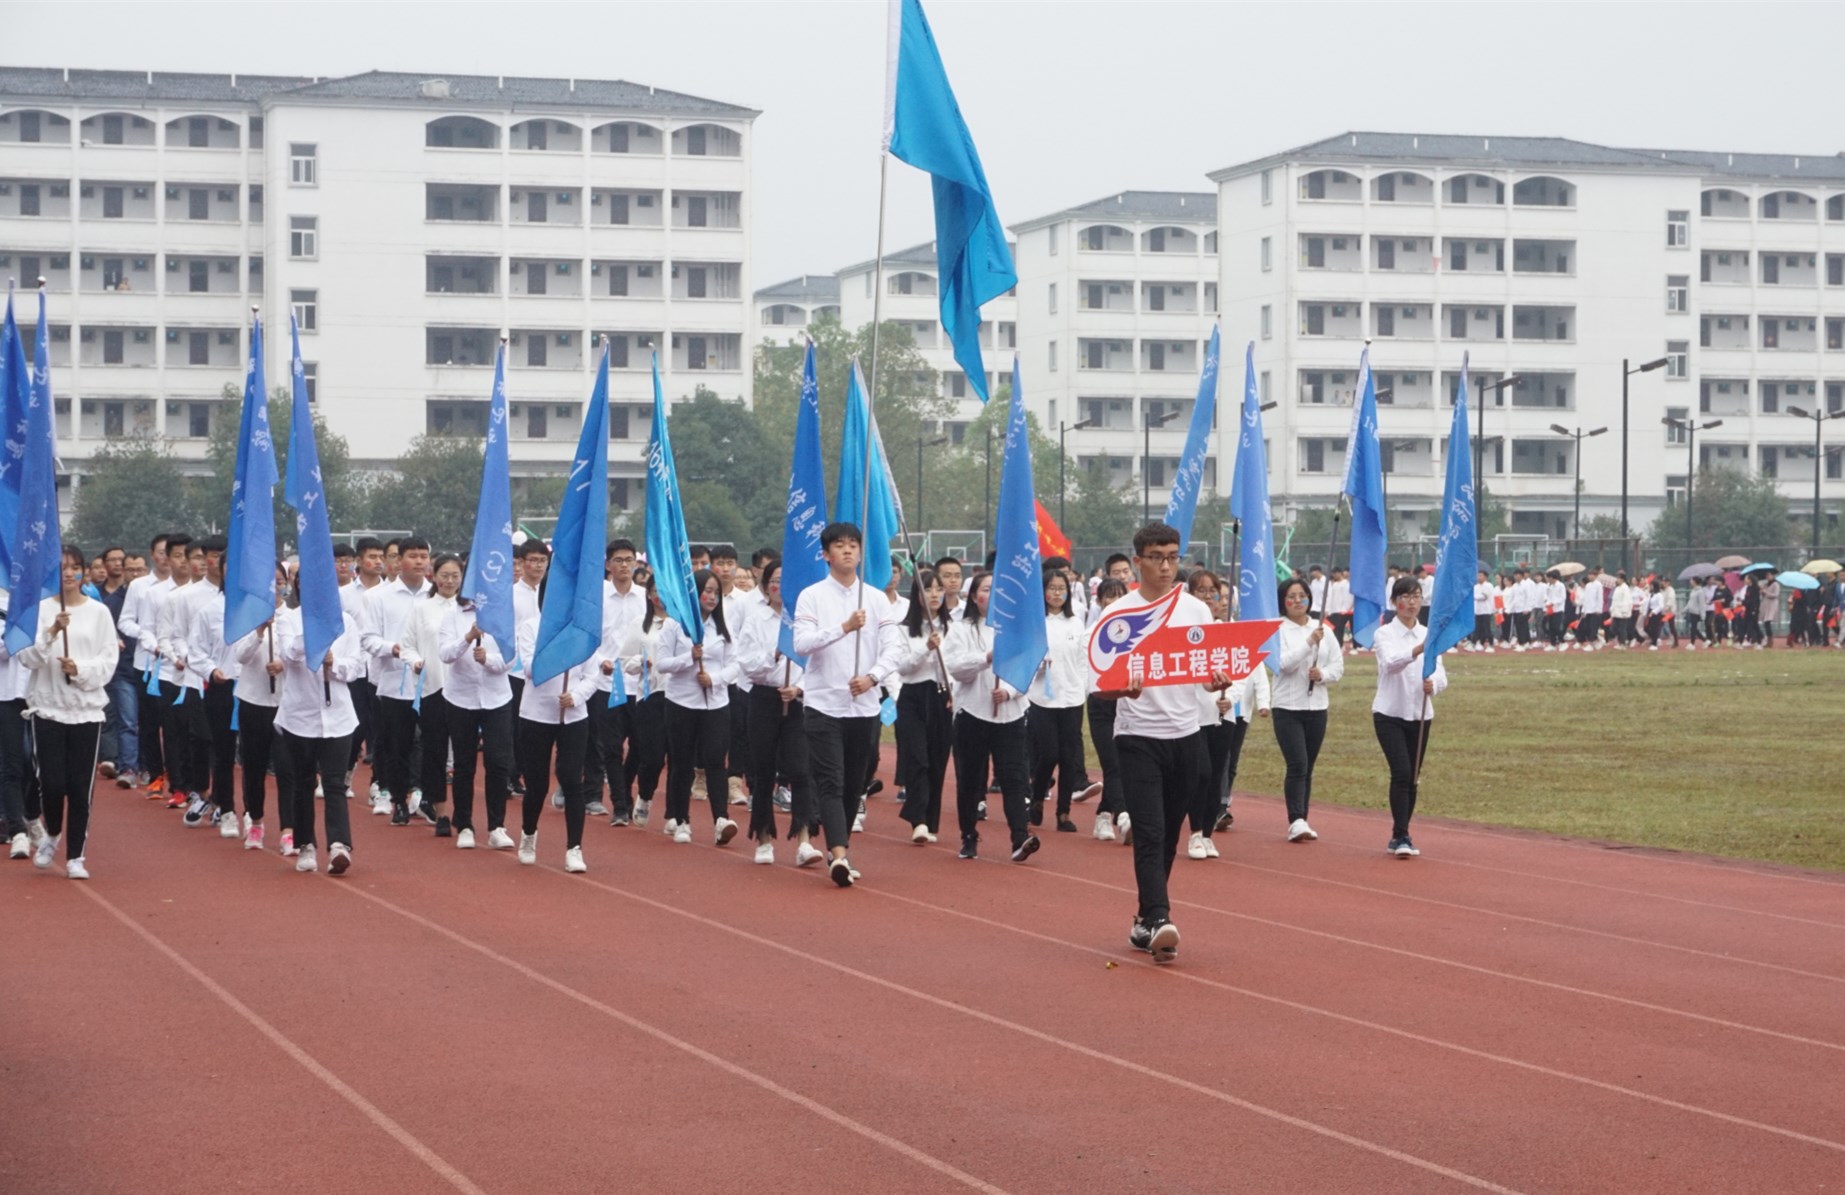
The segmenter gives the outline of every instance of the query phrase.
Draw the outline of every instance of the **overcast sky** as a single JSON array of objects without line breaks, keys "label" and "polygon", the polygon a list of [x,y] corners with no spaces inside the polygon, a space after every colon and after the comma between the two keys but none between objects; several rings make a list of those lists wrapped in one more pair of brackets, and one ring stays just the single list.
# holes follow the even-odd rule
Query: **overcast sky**
[{"label": "overcast sky", "polygon": [[[1351,129],[1502,135],[1554,135],[1620,145],[1815,154],[1845,152],[1837,85],[1845,6],[1837,3],[1243,4],[1154,0],[925,0],[937,41],[1008,224],[1126,189],[1210,189],[1205,172]],[[757,108],[754,173],[755,286],[805,272],[828,272],[873,255],[887,8],[883,0],[600,0],[594,3],[79,3],[10,4],[0,56],[6,64],[333,76],[369,70],[622,78]],[[893,250],[931,237],[927,180],[899,162],[891,165],[888,243]]]}]

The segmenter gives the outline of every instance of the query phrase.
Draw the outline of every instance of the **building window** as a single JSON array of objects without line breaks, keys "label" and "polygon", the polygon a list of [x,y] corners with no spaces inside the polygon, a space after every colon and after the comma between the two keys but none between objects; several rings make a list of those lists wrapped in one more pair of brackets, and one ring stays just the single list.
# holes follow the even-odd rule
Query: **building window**
[{"label": "building window", "polygon": [[19,188],[19,214],[23,217],[35,217],[41,215],[41,193],[40,186],[36,184],[22,184]]},{"label": "building window", "polygon": [[191,438],[210,438],[210,419],[211,407],[209,403],[189,403],[188,433]]},{"label": "building window", "polygon": [[317,145],[310,143],[290,143],[290,155],[291,185],[302,186],[317,186]]},{"label": "building window", "polygon": [[1272,338],[1272,305],[1262,305],[1260,309],[1260,337],[1265,340]]},{"label": "building window", "polygon": [[317,217],[309,216],[292,216],[290,220],[290,256],[294,259],[312,260],[317,258],[317,242],[318,224]]},{"label": "building window", "polygon": [[317,332],[317,291],[310,289],[292,289],[289,294],[297,329],[302,332]]},{"label": "building window", "polygon": [[1689,243],[1689,210],[1672,210],[1667,213],[1666,234],[1666,245],[1670,248],[1687,248]]},{"label": "building window", "polygon": [[195,148],[209,147],[210,121],[203,117],[193,117],[188,119],[187,142],[188,147]]},{"label": "building window", "polygon": [[1054,315],[1058,313],[1058,288],[1057,283],[1052,283],[1048,284],[1048,313]]},{"label": "building window", "polygon": [[1265,272],[1272,270],[1272,238],[1265,236],[1260,239],[1260,269]]},{"label": "building window", "polygon": [[1271,390],[1271,375],[1269,371],[1262,371],[1259,375],[1258,396],[1259,402],[1264,403],[1270,402]]},{"label": "building window", "polygon": [[1272,175],[1272,170],[1266,169],[1260,173],[1260,195],[1261,203],[1265,205],[1270,204],[1273,198]]},{"label": "building window", "polygon": [[1060,226],[1053,224],[1047,228],[1048,240],[1048,252],[1052,257],[1059,254],[1059,240]]},{"label": "building window", "polygon": [[1681,445],[1687,442],[1687,433],[1683,425],[1688,419],[1689,413],[1685,407],[1666,407],[1665,412],[1667,423],[1667,445]]},{"label": "building window", "polygon": [[21,112],[19,116],[19,140],[23,143],[36,143],[42,141],[41,124],[41,114],[37,112]]},{"label": "building window", "polygon": [[1057,372],[1058,368],[1057,343],[1055,340],[1048,341],[1047,368],[1049,372]]},{"label": "building window", "polygon": [[1666,294],[1666,312],[1671,313],[1688,313],[1688,276],[1668,276]]},{"label": "building window", "polygon": [[1325,472],[1324,441],[1316,437],[1302,440],[1303,454],[1303,472],[1316,474]]},{"label": "building window", "polygon": [[310,403],[317,403],[318,385],[318,362],[303,362],[303,383]]},{"label": "building window", "polygon": [[1666,353],[1667,363],[1665,371],[1667,379],[1685,380],[1689,377],[1688,362],[1689,342],[1680,340],[1666,342]]},{"label": "building window", "polygon": [[542,403],[531,403],[526,405],[527,424],[526,433],[528,439],[545,439],[548,433],[548,419],[549,409],[547,405]]}]

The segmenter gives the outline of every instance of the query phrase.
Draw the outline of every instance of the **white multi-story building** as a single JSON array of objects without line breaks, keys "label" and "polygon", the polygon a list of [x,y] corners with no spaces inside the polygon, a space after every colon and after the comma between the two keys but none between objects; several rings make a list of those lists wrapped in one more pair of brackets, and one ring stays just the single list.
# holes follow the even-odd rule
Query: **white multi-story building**
[{"label": "white multi-story building", "polygon": [[840,313],[839,282],[837,275],[803,275],[756,291],[753,297],[756,323],[755,339],[758,344],[764,339],[785,342],[797,339],[814,320],[829,314],[838,319]]},{"label": "white multi-story building", "polygon": [[666,394],[677,398],[700,386],[748,400],[750,109],[625,82],[378,72],[325,80],[0,67],[0,272],[49,283],[61,456],[78,477],[96,446],[126,435],[166,435],[188,461],[201,461],[214,421],[237,416],[219,397],[226,382],[241,389],[250,307],[264,310],[271,385],[285,378],[287,314],[297,315],[316,402],[360,466],[387,466],[417,434],[483,430],[497,342],[507,334],[514,472],[561,472],[576,441],[600,335],[611,344],[611,473],[616,504],[638,495],[651,394],[648,345],[658,345]]},{"label": "white multi-story building", "polygon": [[1837,447],[1815,462],[1812,423],[1789,417],[1788,406],[1845,412],[1845,159],[1612,148],[1563,139],[1351,133],[1217,171],[1225,339],[1254,339],[1263,396],[1280,404],[1266,417],[1272,490],[1278,519],[1299,506],[1328,506],[1340,487],[1360,352],[1369,337],[1395,534],[1407,534],[1439,500],[1452,396],[1463,353],[1470,353],[1475,385],[1517,374],[1518,381],[1486,399],[1483,483],[1510,504],[1515,532],[1571,535],[1576,443],[1551,428],[1610,431],[1582,442],[1582,516],[1619,513],[1623,369],[1664,357],[1664,369],[1629,376],[1628,520],[1637,533],[1684,491],[1687,463],[1685,434],[1661,425],[1666,416],[1725,421],[1696,440],[1702,465],[1750,468],[1778,479],[1794,508],[1811,512],[1815,466],[1822,470],[1823,501],[1845,497]]},{"label": "white multi-story building", "polygon": [[[1134,489],[1159,511],[1164,509],[1185,441],[1212,322],[1217,317],[1219,280],[1215,192],[1128,191],[1010,226],[1017,238],[1019,338],[1027,401],[1049,436],[1087,420],[1091,426],[1066,433],[1072,471],[1100,459],[1117,487]],[[1213,443],[1202,483],[1206,491],[1219,489],[1218,449]]]},{"label": "white multi-story building", "polygon": [[[943,431],[955,444],[961,443],[968,424],[981,413],[982,403],[953,354],[953,348],[941,325],[936,256],[933,241],[885,255],[884,264],[885,295],[879,311],[882,322],[906,325],[923,360],[939,374],[943,396],[956,402],[952,412],[943,422]],[[990,394],[996,393],[1000,379],[1009,378],[1012,354],[1018,347],[1018,306],[1016,289],[987,303],[981,310],[980,341]],[[851,265],[838,272],[838,300],[842,325],[853,331],[873,321],[876,259]]]}]

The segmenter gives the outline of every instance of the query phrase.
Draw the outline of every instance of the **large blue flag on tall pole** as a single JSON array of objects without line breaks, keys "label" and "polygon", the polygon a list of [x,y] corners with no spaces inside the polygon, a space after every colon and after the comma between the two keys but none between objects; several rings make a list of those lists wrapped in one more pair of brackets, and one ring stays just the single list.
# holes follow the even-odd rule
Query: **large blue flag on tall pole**
[{"label": "large blue flag on tall pole", "polygon": [[994,673],[1019,692],[1028,690],[1048,651],[1042,568],[1029,438],[1018,361],[1015,354],[997,517],[994,572],[987,617],[994,631],[993,666]]},{"label": "large blue flag on tall pole", "polygon": [[588,660],[602,643],[605,541],[607,526],[608,488],[607,465],[609,430],[609,347],[605,338],[552,541],[553,557],[545,580],[545,596],[529,672],[530,680],[538,685]]},{"label": "large blue flag on tall pole", "polygon": [[1384,612],[1389,609],[1386,568],[1387,530],[1375,384],[1366,349],[1361,354],[1359,391],[1347,446],[1347,469],[1342,491],[1350,498],[1351,532],[1349,581],[1353,604],[1353,636],[1361,646],[1370,647]]},{"label": "large blue flag on tall pole", "polygon": [[277,557],[273,497],[279,479],[269,419],[260,317],[252,316],[249,362],[241,415],[224,574],[224,642],[235,643],[275,616]]},{"label": "large blue flag on tall pole", "polygon": [[299,558],[298,581],[305,657],[310,667],[317,667],[345,627],[333,557],[329,515],[296,323],[290,316],[292,397],[289,446],[284,477],[284,499],[296,512],[297,550]]},{"label": "large blue flag on tall pole", "polygon": [[956,360],[983,403],[990,397],[978,336],[980,305],[1009,291],[1017,281],[1013,260],[979,156],[954,96],[920,0],[889,0],[888,61],[884,143],[891,155],[932,175],[941,318]]},{"label": "large blue flag on tall pole", "polygon": [[[845,417],[842,432],[842,457],[833,513],[834,520],[858,525],[864,538],[860,576],[878,590],[884,589],[891,571],[891,539],[899,533],[899,516],[889,470],[870,406],[864,376],[855,360],[849,374]],[[868,468],[865,454],[871,454]]]},{"label": "large blue flag on tall pole", "polygon": [[507,397],[505,387],[505,344],[503,339],[497,351],[480,490],[468,564],[462,592],[473,605],[477,626],[493,638],[504,656],[515,651],[516,637],[513,594],[512,535],[513,528],[510,493]]},{"label": "large blue flag on tall pole", "polygon": [[1456,392],[1452,426],[1445,450],[1447,459],[1436,568],[1422,667],[1423,677],[1432,676],[1442,654],[1465,639],[1473,631],[1472,599],[1478,565],[1477,518],[1468,423],[1468,357],[1464,355]]},{"label": "large blue flag on tall pole", "polygon": [[32,645],[38,632],[39,602],[61,592],[61,536],[57,503],[55,430],[52,394],[49,379],[49,344],[45,291],[40,283],[33,364],[26,400],[20,494],[14,533],[9,606],[4,641],[8,651],[15,654]]},{"label": "large blue flag on tall pole", "polygon": [[[1244,395],[1239,417],[1238,444],[1230,504],[1231,516],[1240,526],[1240,559],[1237,563],[1240,619],[1247,620],[1278,618],[1277,592],[1274,580],[1273,533],[1261,409],[1251,341],[1247,349]],[[1276,655],[1271,649],[1269,659],[1273,661]]]},{"label": "large blue flag on tall pole", "polygon": [[703,617],[691,566],[688,540],[669,430],[668,412],[662,394],[657,349],[652,361],[654,406],[647,460],[644,543],[658,595],[668,615],[682,627],[695,644],[703,644]]},{"label": "large blue flag on tall pole", "polygon": [[[26,415],[30,375],[14,313],[12,288],[10,282],[3,322],[0,326],[0,438],[12,445],[21,444]],[[11,451],[0,452],[0,578],[10,578],[22,480],[20,461]]]},{"label": "large blue flag on tall pole", "polygon": [[1189,545],[1214,425],[1220,358],[1220,327],[1214,322],[1208,343],[1199,386],[1188,429],[1188,434],[1171,493],[1164,521],[1179,531],[1182,551]]},{"label": "large blue flag on tall pole", "polygon": [[825,491],[815,348],[810,339],[806,347],[784,525],[780,576],[783,607],[778,650],[804,667],[807,659],[793,651],[792,618],[802,591],[826,577],[828,570],[820,537],[828,519]]}]

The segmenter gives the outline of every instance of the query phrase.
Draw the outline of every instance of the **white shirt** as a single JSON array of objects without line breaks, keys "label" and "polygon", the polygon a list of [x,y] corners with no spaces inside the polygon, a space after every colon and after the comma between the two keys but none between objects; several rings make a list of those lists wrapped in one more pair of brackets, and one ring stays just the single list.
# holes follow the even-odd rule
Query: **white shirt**
[{"label": "white shirt", "polygon": [[365,674],[365,659],[358,627],[352,617],[343,615],[343,630],[330,648],[333,658],[329,679],[321,660],[307,662],[300,609],[279,610],[274,624],[277,655],[285,663],[275,727],[300,737],[314,739],[337,738],[353,733],[358,724],[347,685]]},{"label": "white shirt", "polygon": [[[357,625],[363,626],[365,621],[365,597],[370,591],[359,577],[355,576],[353,580],[338,589],[343,613],[351,615]],[[370,674],[369,657],[366,675]]]},{"label": "white shirt", "polygon": [[1494,612],[1493,601],[1496,591],[1494,587],[1490,581],[1480,581],[1473,587],[1473,611],[1476,616],[1490,615]]},{"label": "white shirt", "polygon": [[[588,660],[540,684],[528,679],[522,693],[518,714],[523,719],[545,723],[574,723],[588,718],[588,706],[595,693],[595,679],[601,659],[599,651]],[[535,615],[518,626],[517,639],[520,657],[529,659],[535,648],[539,618]],[[567,709],[560,709],[559,702],[567,682],[575,703]]]},{"label": "white shirt", "polygon": [[[1138,698],[1117,700],[1115,737],[1132,736],[1171,740],[1183,738],[1198,731],[1200,706],[1195,690],[1201,686],[1165,685],[1144,688]],[[1209,606],[1189,593],[1181,593],[1167,626],[1205,625],[1214,621]],[[1137,587],[1110,604],[1105,613],[1112,615],[1120,611],[1151,605]]]},{"label": "white shirt", "polygon": [[1565,609],[1567,602],[1567,590],[1562,580],[1554,580],[1547,583],[1544,588],[1544,602],[1548,613],[1562,613]]},{"label": "white shirt", "polygon": [[[58,596],[42,599],[38,612],[38,633],[33,643],[18,654],[18,664],[30,670],[24,715],[69,724],[103,722],[108,699],[105,687],[113,677],[119,654],[119,643],[113,618],[102,602],[93,598],[68,608],[69,626],[63,635],[50,630],[61,611]],[[79,666],[75,677],[67,680],[59,661],[67,655]]]},{"label": "white shirt", "polygon": [[[23,699],[27,693],[31,676],[30,669],[25,666],[5,648],[4,642],[0,640],[0,701]],[[0,614],[10,608],[10,592],[0,588]]]},{"label": "white shirt", "polygon": [[145,673],[151,665],[155,647],[154,607],[150,604],[150,594],[172,588],[171,580],[159,578],[150,573],[131,581],[125,596],[118,630],[122,639],[134,644],[134,665],[137,671]]},{"label": "white shirt", "polygon": [[1331,585],[1327,604],[1329,613],[1345,615],[1354,613],[1355,606],[1350,580],[1334,580]]},{"label": "white shirt", "polygon": [[1633,592],[1630,586],[1624,583],[1619,583],[1612,592],[1609,609],[1612,616],[1618,619],[1630,616],[1634,613],[1633,602]]},{"label": "white shirt", "polygon": [[237,682],[233,692],[237,699],[246,703],[273,709],[278,707],[283,680],[280,676],[271,678],[267,671],[267,664],[271,657],[274,627],[253,631],[232,646],[232,653],[238,665]]},{"label": "white shirt", "polygon": [[[428,599],[416,602],[407,630],[407,645],[422,662],[422,693],[425,698],[443,691],[447,673],[446,665],[440,656],[440,640],[442,629],[449,616],[457,607],[456,601],[432,592]],[[418,678],[413,674],[407,682],[413,694]]]},{"label": "white shirt", "polygon": [[[1266,665],[1258,665],[1243,679],[1233,682],[1229,688],[1221,693],[1215,692],[1204,686],[1198,686],[1200,718],[1201,726],[1220,721],[1226,723],[1250,721],[1253,711],[1265,711],[1271,709],[1271,687]],[[1223,710],[1219,711],[1218,704],[1220,698],[1228,703]]]},{"label": "white shirt", "polygon": [[800,687],[804,684],[805,670],[801,665],[781,656],[779,650],[781,617],[765,602],[743,606],[745,623],[738,637],[737,656],[741,676],[752,685],[762,685],[777,689],[789,685]]},{"label": "white shirt", "polygon": [[[520,578],[515,580],[512,588],[516,639],[518,627],[522,627],[527,620],[539,616],[538,590]],[[510,675],[523,678],[525,675],[524,656],[516,651]]]},{"label": "white shirt", "polygon": [[222,672],[232,682],[238,678],[240,669],[230,645],[225,644],[222,636],[225,610],[223,591],[207,583],[199,583],[202,600],[192,602],[191,621],[185,637],[187,652],[187,672],[189,679],[209,684],[214,671]]},{"label": "white shirt", "polygon": [[1605,588],[1598,579],[1592,579],[1582,586],[1579,597],[1579,608],[1581,613],[1598,615],[1603,612],[1604,604]]},{"label": "white shirt", "polygon": [[[1293,710],[1326,710],[1329,706],[1328,686],[1343,678],[1344,659],[1335,637],[1329,633],[1323,636],[1316,647],[1310,643],[1311,635],[1321,624],[1310,621],[1303,627],[1283,618],[1278,635],[1277,673],[1272,686],[1271,698],[1274,707]],[[1309,686],[1309,669],[1318,667],[1322,675],[1320,681]]]},{"label": "white shirt", "polygon": [[[689,633],[675,620],[668,618],[657,645],[657,664],[667,701],[687,709],[720,709],[729,705],[728,687],[739,675],[734,638],[728,641],[717,632],[714,619],[706,617],[703,624],[703,662],[692,657],[693,642]],[[701,667],[711,681],[711,688],[705,689],[699,683],[697,675]]]},{"label": "white shirt", "polygon": [[910,636],[906,627],[900,627],[902,650],[899,660],[897,680],[902,684],[933,682],[947,690],[953,685],[946,676],[945,665],[939,660],[937,651],[929,649],[928,643],[931,635],[940,632],[945,641],[947,632],[936,622],[927,619],[922,625],[921,636]]},{"label": "white shirt", "polygon": [[400,579],[380,583],[365,594],[364,602],[365,618],[360,622],[362,650],[375,661],[371,673],[379,698],[413,701],[415,678],[410,668],[423,658],[409,645],[413,608],[433,595],[434,589],[426,580],[420,590],[413,591]]},{"label": "white shirt", "polygon": [[621,665],[627,679],[627,690],[635,699],[644,700],[661,691],[658,671],[659,657],[659,641],[667,618],[657,614],[650,628],[642,629],[645,619],[632,625],[621,647]]},{"label": "white shirt", "polygon": [[[605,583],[604,593],[601,650],[603,658],[610,661],[617,660],[631,627],[638,624],[645,613],[646,599],[642,586],[632,584],[625,595],[617,592],[611,583]],[[613,689],[613,674],[604,674],[599,666],[596,671],[596,687],[598,692],[607,693]]]},{"label": "white shirt", "polygon": [[988,661],[995,642],[995,633],[988,622],[963,620],[954,624],[944,639],[942,650],[949,674],[954,683],[954,707],[959,714],[976,717],[987,722],[1004,724],[1017,722],[1025,716],[1028,701],[1025,696],[997,677]]},{"label": "white shirt", "polygon": [[447,612],[438,634],[437,654],[447,669],[444,692],[450,705],[467,710],[499,709],[511,700],[510,667],[493,635],[484,633],[479,644],[485,656],[485,663],[477,662],[473,654],[474,644],[467,642],[466,635],[476,624],[476,613],[472,608],[464,609],[455,603]]},{"label": "white shirt", "polygon": [[1064,708],[1083,705],[1087,697],[1089,668],[1087,658],[1088,633],[1079,618],[1051,615],[1046,618],[1047,654],[1029,690],[1030,701],[1034,705],[1050,708]]},{"label": "white shirt", "polygon": [[180,684],[185,674],[177,665],[185,658],[184,639],[188,615],[186,608],[197,582],[181,586],[169,584],[165,589],[154,591],[150,596],[151,626],[154,636],[154,648],[160,656],[159,676],[163,683]]},{"label": "white shirt", "polygon": [[[1417,624],[1406,627],[1394,616],[1377,631],[1373,646],[1378,674],[1373,712],[1397,719],[1415,721],[1435,716],[1432,699],[1424,708],[1422,658],[1413,655],[1414,649],[1426,639],[1427,628]],[[1445,669],[1438,657],[1432,677],[1437,694],[1448,686]]]},{"label": "white shirt", "polygon": [[836,718],[877,716],[881,699],[875,687],[854,698],[848,688],[851,677],[869,675],[882,687],[897,675],[903,651],[902,627],[891,620],[888,600],[882,592],[865,585],[862,591],[866,622],[861,632],[846,633],[840,627],[860,606],[860,584],[855,580],[845,586],[830,575],[804,589],[798,598],[793,635],[795,650],[809,659],[805,699],[807,709]]}]

